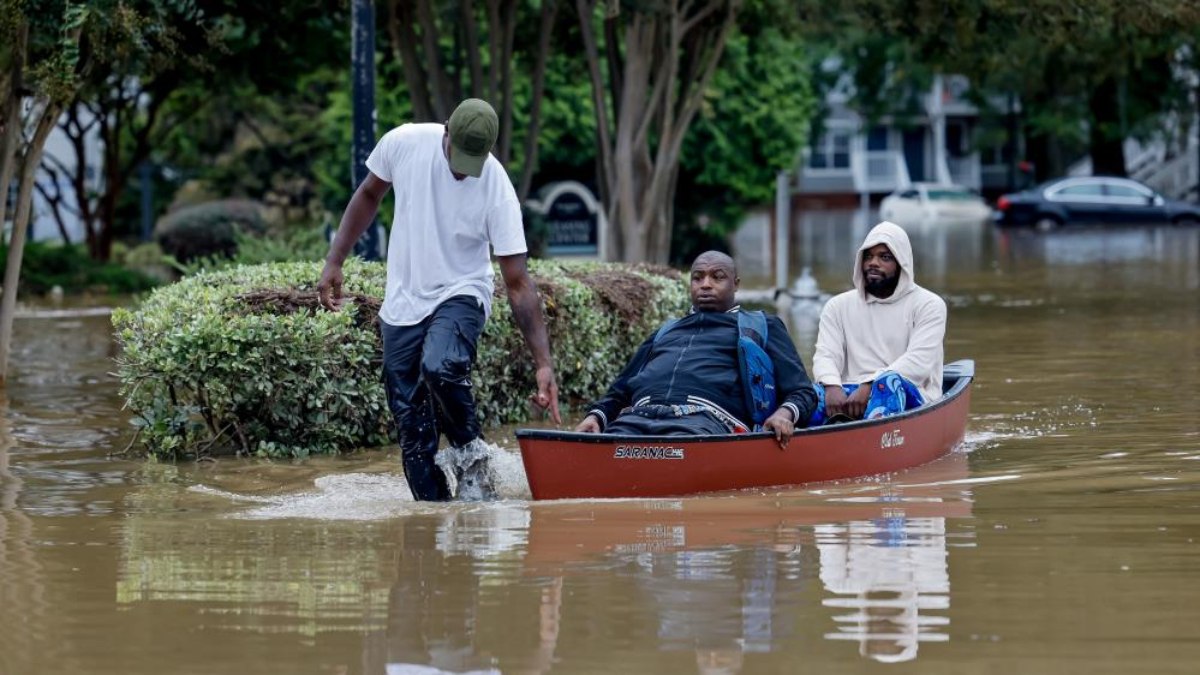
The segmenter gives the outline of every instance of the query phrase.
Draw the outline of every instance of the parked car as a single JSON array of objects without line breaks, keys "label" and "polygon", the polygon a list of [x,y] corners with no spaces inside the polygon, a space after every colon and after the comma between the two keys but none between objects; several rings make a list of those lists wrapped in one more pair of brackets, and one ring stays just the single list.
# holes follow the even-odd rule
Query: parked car
[{"label": "parked car", "polygon": [[1166,198],[1139,182],[1125,178],[1093,176],[1059,178],[1021,192],[1001,196],[997,202],[997,223],[1006,226],[1032,226],[1042,231],[1068,224],[1200,224],[1200,205]]},{"label": "parked car", "polygon": [[992,210],[977,193],[958,185],[930,183],[914,183],[911,187],[898,190],[885,197],[880,204],[880,214],[882,218],[904,226],[916,226],[930,224],[981,223],[992,219]]}]

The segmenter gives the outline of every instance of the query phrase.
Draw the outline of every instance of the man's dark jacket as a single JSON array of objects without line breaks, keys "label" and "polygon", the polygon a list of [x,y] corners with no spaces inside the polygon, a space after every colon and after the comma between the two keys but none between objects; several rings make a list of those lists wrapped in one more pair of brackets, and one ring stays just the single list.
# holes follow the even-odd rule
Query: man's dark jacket
[{"label": "man's dark jacket", "polygon": [[[751,424],[739,371],[737,346],[738,322],[736,307],[726,312],[693,312],[679,320],[671,329],[656,340],[656,330],[642,344],[606,394],[588,410],[599,417],[602,429],[626,407],[650,404],[698,404],[716,408],[733,416],[749,428]],[[817,396],[783,322],[775,315],[767,315],[768,338],[765,350],[774,364],[777,405],[790,408],[797,427],[804,427],[817,405]]]}]

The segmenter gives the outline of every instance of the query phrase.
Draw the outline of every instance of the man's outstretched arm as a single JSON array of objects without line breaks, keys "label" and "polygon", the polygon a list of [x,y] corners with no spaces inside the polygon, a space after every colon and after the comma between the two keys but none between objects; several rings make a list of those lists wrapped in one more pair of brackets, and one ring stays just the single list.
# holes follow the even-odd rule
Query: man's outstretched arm
[{"label": "man's outstretched arm", "polygon": [[392,185],[369,172],[367,176],[355,192],[346,208],[330,248],[317,288],[321,305],[327,309],[335,311],[341,308],[343,301],[343,280],[342,266],[355,244],[372,222],[378,210],[379,204]]},{"label": "man's outstretched arm", "polygon": [[558,403],[558,392],[544,319],[542,315],[541,304],[535,284],[528,273],[525,254],[497,257],[514,318],[532,354],[536,369],[537,391],[534,400],[542,409],[548,409],[555,424],[561,424]]}]

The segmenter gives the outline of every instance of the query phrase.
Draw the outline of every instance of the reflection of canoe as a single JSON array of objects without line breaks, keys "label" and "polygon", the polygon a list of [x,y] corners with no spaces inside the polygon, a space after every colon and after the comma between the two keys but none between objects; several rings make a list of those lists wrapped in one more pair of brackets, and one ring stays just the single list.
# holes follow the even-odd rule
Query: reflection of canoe
[{"label": "reflection of canoe", "polygon": [[797,431],[786,449],[781,449],[769,433],[720,436],[644,437],[524,429],[516,431],[533,499],[665,496],[831,480],[891,472],[920,465],[944,455],[961,442],[965,432],[974,367],[973,361],[965,360],[949,364],[944,371],[945,396],[936,403],[891,417]]},{"label": "reflection of canoe", "polygon": [[573,501],[533,506],[530,511],[529,539],[524,563],[529,573],[555,575],[575,565],[586,566],[607,555],[643,552],[661,553],[738,545],[762,545],[787,548],[813,543],[811,526],[828,523],[868,522],[892,519],[970,518],[972,501],[959,482],[968,477],[967,456],[961,452],[953,454],[905,472],[884,483],[840,486],[835,490],[844,494],[813,496],[810,491],[739,495],[733,499],[712,497],[645,501]]}]

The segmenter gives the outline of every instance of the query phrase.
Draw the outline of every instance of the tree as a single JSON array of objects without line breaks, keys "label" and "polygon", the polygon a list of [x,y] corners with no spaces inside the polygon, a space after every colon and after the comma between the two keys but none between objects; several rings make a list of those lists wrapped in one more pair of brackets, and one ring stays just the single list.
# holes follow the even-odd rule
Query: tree
[{"label": "tree", "polygon": [[9,188],[14,171],[19,167],[19,181],[0,305],[0,385],[5,381],[11,343],[12,325],[27,230],[30,218],[34,181],[46,140],[67,100],[73,95],[78,79],[77,67],[82,30],[90,15],[90,10],[75,4],[27,2],[20,0],[1,0],[0,7],[0,65],[3,69],[0,79],[0,166],[0,183],[5,193],[0,202],[0,223],[5,223]]},{"label": "tree", "polygon": [[1186,39],[1200,24],[1200,6],[1190,0],[1150,0],[1133,4],[1118,0],[1096,0],[1085,5],[1057,0],[963,0],[950,4],[928,0],[847,0],[834,12],[816,2],[805,3],[802,11],[816,31],[837,43],[846,24],[908,45],[913,61],[940,72],[965,74],[971,80],[978,102],[987,106],[991,95],[1014,94],[1020,103],[1026,146],[1042,175],[1060,173],[1069,158],[1062,148],[1077,144],[1088,149],[1095,172],[1125,174],[1124,139],[1161,129],[1161,112],[1179,107],[1179,94],[1170,65]]},{"label": "tree", "polygon": [[[74,166],[58,157],[47,157],[47,171],[69,177],[74,203],[68,206],[84,225],[87,248],[94,259],[106,260],[119,227],[121,199],[140,165],[172,138],[174,131],[203,113],[213,117],[213,121],[240,120],[248,104],[225,95],[244,90],[244,83],[250,82],[258,92],[269,92],[290,85],[290,79],[330,54],[329,46],[339,33],[328,25],[348,16],[344,8],[331,10],[315,0],[294,0],[269,6],[225,0],[128,0],[108,3],[107,11],[96,12],[84,50],[90,67],[59,126],[72,143]],[[90,169],[84,138],[97,132],[103,145],[100,191],[90,191],[87,176]],[[47,192],[46,197],[53,204],[63,196]],[[217,111],[214,100],[232,105]]]},{"label": "tree", "polygon": [[[597,170],[602,200],[607,210],[612,256],[620,260],[666,263],[669,253],[675,192],[683,141],[703,101],[705,91],[714,74],[742,3],[738,0],[675,1],[627,3],[607,2],[603,6],[596,0],[576,0],[597,122]],[[597,33],[603,37],[603,55]]]},{"label": "tree", "polygon": [[794,169],[807,142],[817,106],[812,79],[813,46],[792,26],[766,16],[761,5],[754,2],[745,8],[737,30],[729,37],[723,62],[711,82],[693,128],[685,141],[676,196],[671,253],[672,264],[687,264],[698,252],[722,245],[722,240],[737,230],[747,209],[774,200],[776,173]]},{"label": "tree", "polygon": [[[513,158],[514,122],[518,114],[514,89],[522,53],[525,61],[532,59],[532,73],[521,175],[517,183],[519,198],[523,200],[528,193],[537,164],[538,140],[546,70],[558,5],[558,0],[542,0],[536,4],[509,0],[484,0],[481,8],[472,0],[435,3],[431,0],[389,0],[387,4],[387,31],[395,60],[401,64],[415,120],[419,122],[442,122],[448,119],[456,104],[466,96],[486,99],[496,107],[500,120],[500,132],[495,154],[506,167]],[[539,31],[529,40],[516,41],[518,25],[536,25]],[[519,50],[520,44],[534,44],[530,50]],[[523,14],[536,9],[536,18]]]}]

